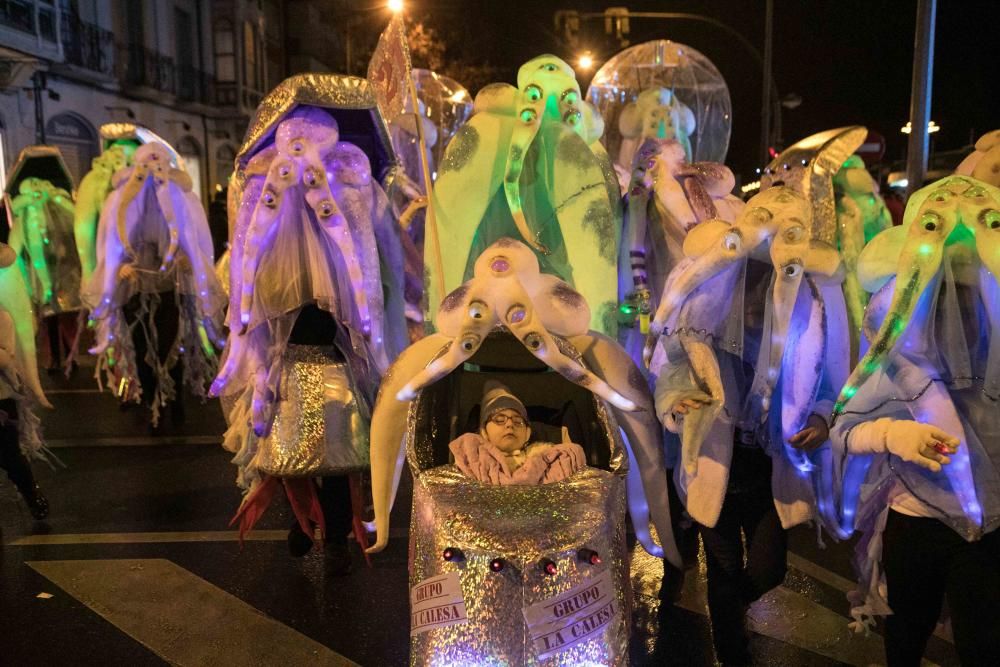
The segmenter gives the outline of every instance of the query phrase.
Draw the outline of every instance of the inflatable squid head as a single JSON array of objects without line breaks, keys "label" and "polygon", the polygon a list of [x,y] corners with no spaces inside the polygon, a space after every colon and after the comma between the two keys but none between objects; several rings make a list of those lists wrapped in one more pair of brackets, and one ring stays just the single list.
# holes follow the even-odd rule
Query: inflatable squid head
[{"label": "inflatable squid head", "polygon": [[644,90],[635,101],[625,106],[619,117],[619,129],[623,138],[640,142],[647,138],[674,139],[681,146],[688,161],[692,160],[690,137],[696,129],[696,120],[693,111],[677,99],[672,90],[660,87]]},{"label": "inflatable squid head", "polygon": [[[895,285],[888,311],[867,352],[855,368],[841,392],[834,409],[835,417],[844,412],[846,404],[866,381],[884,365],[899,343],[902,336],[912,325],[917,305],[942,271],[944,257],[956,246],[966,246],[974,250],[982,264],[980,277],[985,293],[996,293],[1000,266],[1000,188],[970,177],[955,175],[940,180],[914,193],[908,202],[902,225],[882,232],[864,249],[859,264],[859,277],[867,291],[876,292],[895,276]],[[987,300],[987,314],[995,335],[1000,319],[994,300]]]},{"label": "inflatable squid head", "polygon": [[[702,326],[691,324],[691,316],[704,323],[705,318],[723,320],[729,316],[729,309],[718,307],[720,295],[732,291],[748,258],[768,262],[774,267],[774,281],[768,296],[771,318],[764,326],[771,331],[768,340],[762,341],[762,355],[750,394],[754,420],[762,422],[770,411],[774,390],[783,376],[783,386],[795,395],[782,398],[782,432],[786,439],[803,428],[819,387],[826,344],[826,326],[819,284],[839,277],[841,261],[835,248],[814,236],[812,206],[804,196],[788,186],[779,185],[760,193],[751,199],[733,223],[713,219],[697,225],[687,235],[684,245],[685,258],[669,276],[654,321],[644,354],[648,364],[658,335]],[[681,336],[682,345],[708,406],[685,418],[682,434],[682,459],[690,474],[696,470],[701,443],[726,401],[715,351],[706,342]]]},{"label": "inflatable squid head", "polygon": [[19,391],[25,391],[29,398],[48,408],[52,407],[44,394],[38,373],[35,343],[34,313],[22,271],[16,266],[17,256],[15,250],[5,243],[0,242],[0,371],[9,385]]},{"label": "inflatable squid head", "polygon": [[[511,213],[524,240],[537,248],[534,234],[530,232],[522,210],[521,178],[527,155],[537,137],[546,135],[546,130],[556,131],[556,140],[561,147],[559,153],[564,160],[570,152],[569,139],[558,133],[557,128],[564,128],[577,136],[587,146],[598,140],[603,133],[603,121],[593,108],[583,100],[574,70],[564,61],[553,55],[542,55],[527,62],[518,71],[516,89],[506,84],[494,84],[483,89],[476,99],[474,113],[498,114],[510,119],[511,131],[509,143],[501,148],[506,150],[503,181],[504,190]],[[576,150],[588,150],[582,145]]]},{"label": "inflatable squid head", "polygon": [[240,265],[230,267],[234,286],[239,282],[241,292],[232,294],[240,328],[250,324],[256,274],[262,254],[270,245],[282,218],[295,214],[302,203],[315,215],[324,236],[339,253],[351,288],[364,335],[371,335],[372,316],[359,253],[343,210],[345,185],[358,187],[370,185],[372,176],[368,159],[362,151],[351,144],[339,142],[339,125],[331,115],[316,107],[302,107],[278,125],[272,147],[255,155],[248,165],[247,176],[264,176],[264,181],[242,239],[236,239],[240,246]]}]

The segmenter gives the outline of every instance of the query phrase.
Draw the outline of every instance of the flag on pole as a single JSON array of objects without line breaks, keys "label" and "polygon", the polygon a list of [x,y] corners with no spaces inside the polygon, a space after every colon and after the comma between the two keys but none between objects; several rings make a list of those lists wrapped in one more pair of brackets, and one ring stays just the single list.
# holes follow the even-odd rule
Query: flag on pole
[{"label": "flag on pole", "polygon": [[391,121],[403,112],[411,73],[411,63],[404,24],[401,14],[395,14],[381,35],[375,50],[369,63],[367,78],[373,90],[379,110],[386,122]]}]

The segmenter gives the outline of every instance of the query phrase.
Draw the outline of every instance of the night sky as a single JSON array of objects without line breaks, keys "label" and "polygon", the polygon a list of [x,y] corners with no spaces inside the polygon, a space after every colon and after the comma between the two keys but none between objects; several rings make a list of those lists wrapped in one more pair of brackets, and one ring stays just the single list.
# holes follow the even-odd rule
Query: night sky
[{"label": "night sky", "polygon": [[[775,0],[774,37],[774,75],[780,96],[795,92],[803,99],[799,108],[781,110],[785,146],[816,131],[858,123],[880,132],[888,141],[885,162],[905,158],[906,138],[899,130],[908,118],[916,1],[865,2],[858,0],[835,2]],[[764,2],[727,0],[691,1],[483,0],[408,0],[408,13],[435,28],[447,45],[447,56],[496,66],[499,79],[513,83],[518,66],[537,54],[551,52],[575,63],[575,55],[555,28],[553,16],[558,9],[598,12],[610,6],[624,6],[633,11],[689,12],[706,15],[732,26],[763,51]],[[938,0],[932,118],[943,129],[931,137],[933,150],[958,149],[987,131],[1000,127],[997,28],[1000,23],[1000,2]],[[630,37],[631,45],[660,37],[687,44],[711,58],[730,87],[734,118],[728,163],[748,181],[759,161],[761,72],[752,55],[717,28],[696,22],[632,19]],[[582,24],[581,39],[599,58],[597,66],[620,49],[613,38],[605,36],[601,20]]]}]

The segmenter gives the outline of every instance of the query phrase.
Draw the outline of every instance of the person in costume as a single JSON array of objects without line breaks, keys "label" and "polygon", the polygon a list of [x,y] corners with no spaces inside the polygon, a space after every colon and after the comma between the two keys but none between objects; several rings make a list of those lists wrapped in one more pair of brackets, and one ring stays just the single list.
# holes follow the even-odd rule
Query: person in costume
[{"label": "person in costume", "polygon": [[684,243],[685,257],[667,279],[651,329],[655,334],[647,348],[656,382],[656,410],[666,428],[681,437],[674,482],[689,514],[698,524],[708,564],[708,603],[717,658],[725,664],[750,663],[744,620],[747,606],[783,581],[786,569],[787,529],[816,518],[819,505],[831,502],[829,489],[817,483],[811,474],[817,463],[801,449],[814,450],[827,441],[828,425],[823,415],[829,414],[836,391],[847,374],[849,350],[842,263],[835,244],[836,218],[833,214],[832,176],[865,134],[837,130],[811,141],[809,153],[790,148],[800,169],[785,171],[749,202],[732,225],[720,220],[705,221],[689,231]]},{"label": "person in costume", "polygon": [[5,243],[0,243],[0,465],[19,492],[36,520],[45,519],[49,513],[48,500],[37,485],[31,469],[31,459],[54,460],[41,439],[40,421],[33,411],[36,405],[51,408],[40,386],[35,353],[35,332],[32,305],[18,262],[18,254]]},{"label": "person in costume", "polygon": [[503,485],[529,485],[555,482],[567,478],[587,465],[583,448],[570,441],[567,428],[563,426],[562,443],[531,442],[531,429],[526,408],[504,385],[493,380],[485,384],[480,417],[480,429],[478,433],[466,433],[450,443],[449,448],[455,458],[455,463],[463,473],[482,482]]},{"label": "person in costume", "polygon": [[107,386],[123,402],[142,402],[151,408],[153,428],[158,426],[162,409],[171,404],[175,421],[183,418],[183,404],[178,395],[183,384],[202,399],[217,368],[216,344],[221,344],[219,331],[225,296],[214,274],[211,241],[203,207],[192,189],[190,177],[180,166],[170,148],[156,141],[137,148],[132,166],[114,175],[113,189],[103,206],[97,234],[97,264],[83,290],[83,300],[89,310],[96,341],[90,352],[99,358],[95,374],[99,382]]},{"label": "person in costume", "polygon": [[858,257],[859,282],[872,295],[864,316],[864,332],[871,345],[843,387],[834,408],[832,433],[834,454],[830,467],[837,480],[840,499],[837,529],[861,532],[855,561],[860,588],[850,595],[858,630],[872,623],[872,615],[886,615],[884,639],[888,665],[918,665],[947,598],[955,645],[963,665],[1000,664],[1000,426],[1000,285],[1000,189],[973,177],[956,175],[942,179],[915,192],[907,204],[903,225],[880,232]]},{"label": "person in costume", "polygon": [[[229,424],[224,443],[239,468],[238,484],[247,492],[236,517],[242,535],[249,531],[280,488],[284,488],[297,518],[288,538],[292,554],[301,555],[310,549],[316,529],[325,534],[328,572],[343,574],[351,567],[346,535],[352,530],[360,545],[367,545],[361,518],[361,474],[369,467],[367,426],[377,386],[390,361],[407,342],[402,296],[402,257],[398,225],[375,175],[384,172],[392,162],[391,144],[366,81],[353,77],[317,74],[288,78],[263,100],[237,159],[237,171],[232,183],[239,204],[231,243],[229,333],[221,368],[211,391],[223,399]],[[338,118],[348,119],[352,134],[341,133]],[[296,103],[297,95],[310,95],[310,105]],[[367,155],[358,144],[372,147]]]},{"label": "person in costume", "polygon": [[46,146],[30,146],[22,151],[11,172],[5,195],[11,230],[9,242],[14,250],[23,256],[22,268],[26,273],[26,283],[37,316],[41,318],[48,341],[50,373],[60,369],[73,344],[80,301],[81,265],[74,240],[72,180],[57,148]]},{"label": "person in costume", "polygon": [[621,227],[620,188],[611,161],[599,140],[604,130],[604,121],[594,107],[583,99],[573,68],[554,55],[541,55],[525,63],[518,70],[517,87],[500,83],[484,87],[477,95],[473,115],[449,143],[439,167],[433,195],[436,227],[427,229],[426,249],[440,247],[443,260],[440,272],[433,261],[426,261],[428,301],[432,318],[441,299],[472,276],[476,259],[491,243],[506,237],[519,239],[534,250],[543,271],[558,276],[583,294],[592,307],[592,329],[614,336],[617,330],[617,262]]}]

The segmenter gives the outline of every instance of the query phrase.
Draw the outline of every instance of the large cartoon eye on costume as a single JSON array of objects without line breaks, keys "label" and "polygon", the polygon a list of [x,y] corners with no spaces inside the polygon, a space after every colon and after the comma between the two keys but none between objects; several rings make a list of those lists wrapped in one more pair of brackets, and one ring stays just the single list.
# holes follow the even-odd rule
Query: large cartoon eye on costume
[{"label": "large cartoon eye on costume", "polygon": [[582,113],[578,110],[572,110],[567,112],[564,116],[564,121],[569,125],[574,127],[580,124],[582,117]]},{"label": "large cartoon eye on costume", "polygon": [[802,274],[803,266],[800,260],[793,260],[782,267],[782,272],[785,277],[790,278],[796,278]]},{"label": "large cartoon eye on costume", "polygon": [[[773,215],[768,209],[761,207],[756,207],[751,213],[749,217],[749,221],[756,226],[762,226],[771,222]],[[779,202],[781,199],[779,196]]]},{"label": "large cartoon eye on costume", "polygon": [[971,199],[983,198],[987,196],[987,193],[984,187],[978,186],[972,186],[963,193],[963,197]]},{"label": "large cartoon eye on costume", "polygon": [[483,301],[475,300],[470,303],[468,313],[471,318],[477,320],[481,320],[489,310],[488,306]]},{"label": "large cartoon eye on costume", "polygon": [[742,237],[738,230],[734,230],[727,232],[723,238],[723,244],[726,249],[733,252],[738,252],[742,246]]},{"label": "large cartoon eye on costume", "polygon": [[518,324],[525,319],[527,312],[524,306],[520,304],[516,304],[509,308],[506,314],[507,321],[512,324]]},{"label": "large cartoon eye on costume", "polygon": [[942,218],[936,213],[929,212],[922,215],[920,220],[920,224],[926,231],[936,231],[942,226]]},{"label": "large cartoon eye on costume", "polygon": [[804,227],[799,225],[798,225],[787,228],[782,235],[785,242],[796,244],[802,242],[805,238],[806,233]]},{"label": "large cartoon eye on costume", "polygon": [[530,84],[525,90],[525,94],[529,101],[536,102],[540,100],[543,96],[543,92],[540,87],[534,84]]},{"label": "large cartoon eye on costume", "polygon": [[993,209],[987,209],[980,212],[978,217],[980,224],[984,225],[987,229],[996,230],[1000,229],[1000,211]]},{"label": "large cartoon eye on costume", "polygon": [[534,352],[541,350],[544,344],[544,340],[540,334],[532,332],[526,335],[523,340],[525,346]]},{"label": "large cartoon eye on costume", "polygon": [[951,199],[954,195],[951,191],[944,189],[939,189],[931,194],[928,198],[929,201],[937,203],[942,203],[947,201]]},{"label": "large cartoon eye on costume", "polygon": [[537,119],[537,112],[533,109],[528,108],[521,111],[520,118],[524,123],[529,124],[533,122]]},{"label": "large cartoon eye on costume", "polygon": [[463,350],[467,352],[471,352],[477,348],[480,345],[481,339],[479,335],[472,333],[468,333],[460,340],[460,345]]},{"label": "large cartoon eye on costume", "polygon": [[577,91],[570,89],[566,89],[561,95],[561,100],[565,103],[569,105],[575,105],[578,101],[579,97]]}]

